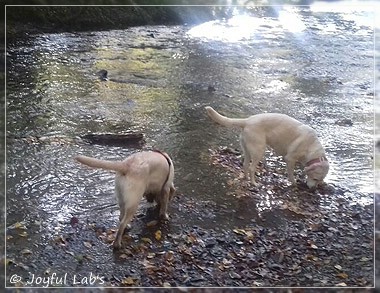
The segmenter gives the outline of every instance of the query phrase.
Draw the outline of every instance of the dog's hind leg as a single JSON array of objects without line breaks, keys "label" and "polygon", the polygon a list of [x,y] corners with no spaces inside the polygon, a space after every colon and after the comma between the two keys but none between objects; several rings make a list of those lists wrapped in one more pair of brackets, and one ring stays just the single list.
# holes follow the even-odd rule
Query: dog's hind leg
[{"label": "dog's hind leg", "polygon": [[121,248],[121,242],[124,231],[127,226],[131,221],[137,209],[144,192],[144,186],[133,186],[133,189],[127,182],[124,184],[118,184],[117,194],[120,207],[120,222],[119,226],[114,243],[114,248]]},{"label": "dog's hind leg", "polygon": [[121,248],[121,242],[124,231],[127,226],[132,219],[137,209],[138,205],[139,204],[137,204],[130,207],[124,207],[125,212],[124,213],[123,217],[121,219],[118,229],[117,233],[116,238],[113,245],[115,249],[116,248]]},{"label": "dog's hind leg", "polygon": [[249,180],[250,176],[251,177],[250,173],[250,169],[251,159],[250,154],[247,148],[246,147],[243,136],[240,136],[240,142],[243,153],[243,166],[244,176],[246,180]]},{"label": "dog's hind leg", "polygon": [[167,211],[168,205],[171,195],[171,187],[167,186],[164,186],[161,192],[159,203],[160,208],[159,213],[159,218],[164,220],[168,220],[169,217],[168,216]]},{"label": "dog's hind leg", "polygon": [[120,212],[119,219],[119,221],[120,223],[125,214],[125,200],[123,196],[123,178],[121,175],[117,174],[116,176],[115,185],[115,196],[117,200],[119,206]]},{"label": "dog's hind leg", "polygon": [[169,197],[169,201],[171,201],[173,197],[176,190],[176,189],[173,184],[173,182],[170,187]]}]

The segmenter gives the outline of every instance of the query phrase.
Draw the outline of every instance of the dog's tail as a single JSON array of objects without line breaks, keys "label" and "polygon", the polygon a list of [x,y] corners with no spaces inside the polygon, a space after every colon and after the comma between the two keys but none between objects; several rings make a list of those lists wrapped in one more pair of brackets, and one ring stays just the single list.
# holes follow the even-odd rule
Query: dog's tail
[{"label": "dog's tail", "polygon": [[211,107],[207,106],[205,108],[207,112],[209,117],[215,122],[221,125],[228,127],[238,127],[242,128],[245,127],[247,119],[231,118],[226,117],[221,115],[217,112]]},{"label": "dog's tail", "polygon": [[103,169],[110,170],[122,173],[126,173],[126,168],[125,163],[124,165],[122,161],[114,161],[102,160],[90,157],[79,155],[81,156],[76,156],[75,159],[79,162],[90,167],[95,168],[99,168]]}]

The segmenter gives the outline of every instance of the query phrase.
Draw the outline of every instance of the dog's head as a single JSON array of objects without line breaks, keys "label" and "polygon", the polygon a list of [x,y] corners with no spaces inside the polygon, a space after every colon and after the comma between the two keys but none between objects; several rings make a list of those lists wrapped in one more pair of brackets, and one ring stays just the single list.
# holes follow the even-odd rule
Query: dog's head
[{"label": "dog's head", "polygon": [[314,163],[312,165],[305,167],[305,169],[304,170],[307,176],[307,185],[309,188],[313,188],[317,186],[319,184],[323,182],[323,180],[326,176],[329,170],[329,165],[328,161],[322,161]]}]

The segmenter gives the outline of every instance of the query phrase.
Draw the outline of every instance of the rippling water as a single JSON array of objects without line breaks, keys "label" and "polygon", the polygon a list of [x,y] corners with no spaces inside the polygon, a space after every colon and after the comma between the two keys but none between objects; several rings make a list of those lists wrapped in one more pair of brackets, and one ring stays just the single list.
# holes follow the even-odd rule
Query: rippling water
[{"label": "rippling water", "polygon": [[[331,167],[326,183],[347,191],[356,203],[367,204],[372,203],[373,183],[373,57],[373,13],[364,9],[334,12],[313,8],[289,7],[278,11],[278,16],[237,15],[230,20],[209,22],[196,27],[186,26],[149,26],[110,31],[49,34],[40,34],[7,47],[7,212],[9,224],[18,221],[40,219],[50,229],[57,229],[75,214],[95,220],[105,218],[117,225],[118,211],[113,195],[113,175],[104,171],[82,168],[71,159],[78,153],[100,158],[121,159],[137,150],[88,144],[74,138],[87,133],[135,131],[146,133],[147,146],[163,149],[172,155],[176,169],[176,185],[184,200],[193,200],[201,204],[231,205],[232,209],[243,214],[252,214],[252,209],[241,203],[231,201],[226,184],[228,177],[223,170],[210,165],[208,150],[223,145],[239,148],[237,131],[217,127],[205,115],[204,106],[209,105],[228,116],[241,117],[263,112],[281,112],[292,116],[316,129],[327,152]],[[234,226],[231,214],[215,213],[211,218],[222,226]],[[263,199],[257,202],[255,213],[271,208],[270,201]],[[96,73],[103,69],[108,70],[109,81],[98,80]],[[176,221],[190,223],[186,215],[177,210]],[[352,125],[339,123],[345,119],[351,121]],[[43,143],[34,137],[48,137]],[[190,220],[207,222],[207,215],[202,219]]]}]

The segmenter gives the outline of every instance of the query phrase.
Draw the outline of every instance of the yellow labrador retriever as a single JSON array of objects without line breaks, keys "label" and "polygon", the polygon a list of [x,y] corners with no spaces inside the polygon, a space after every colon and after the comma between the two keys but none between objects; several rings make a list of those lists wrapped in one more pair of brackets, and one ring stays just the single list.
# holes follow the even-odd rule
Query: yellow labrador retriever
[{"label": "yellow labrador retriever", "polygon": [[166,153],[158,151],[144,151],[132,155],[122,161],[113,161],[101,160],[85,156],[78,156],[74,158],[81,163],[94,168],[99,168],[116,171],[115,188],[115,192],[120,209],[120,222],[114,245],[115,248],[120,248],[123,232],[133,217],[143,196],[150,202],[156,201],[159,206],[159,216],[163,219],[168,219],[167,211],[168,203],[172,199],[175,189],[173,184],[174,176],[174,168],[172,160]]},{"label": "yellow labrador retriever", "polygon": [[288,177],[291,182],[295,184],[294,174],[294,170],[296,162],[301,163],[307,176],[307,184],[309,188],[314,187],[321,183],[327,174],[329,169],[329,164],[326,158],[324,149],[317,137],[316,132],[308,126],[284,114],[272,113],[266,113],[254,115],[244,119],[238,119],[228,118],[219,114],[212,107],[205,107],[210,118],[218,124],[228,127],[240,127],[242,130],[240,137],[240,141],[244,156],[243,168],[246,178],[250,178],[252,184],[256,186],[255,175],[255,171],[257,165],[264,155],[265,151],[267,145],[271,147],[277,154],[283,156],[287,166]]}]

